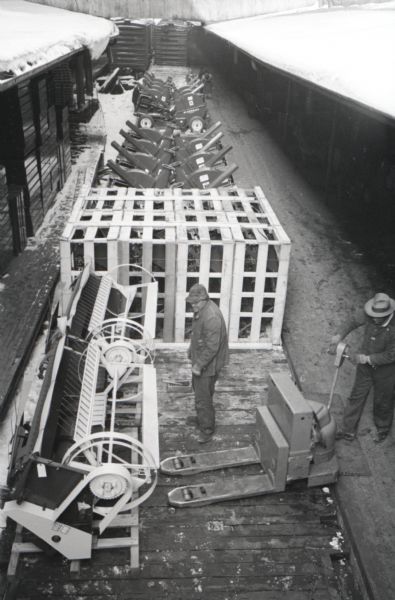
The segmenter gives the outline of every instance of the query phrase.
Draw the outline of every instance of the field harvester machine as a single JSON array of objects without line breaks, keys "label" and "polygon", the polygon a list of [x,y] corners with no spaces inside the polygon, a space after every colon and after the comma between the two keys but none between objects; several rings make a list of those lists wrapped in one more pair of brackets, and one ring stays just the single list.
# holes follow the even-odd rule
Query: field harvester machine
[{"label": "field harvester machine", "polygon": [[57,326],[50,328],[52,335],[47,354],[41,390],[31,422],[21,421],[14,436],[8,478],[9,493],[3,507],[4,513],[32,534],[37,547],[51,547],[68,559],[75,560],[91,558],[92,549],[100,547],[102,533],[137,508],[155,489],[159,464],[158,417],[153,339],[155,332],[157,296],[157,283],[148,272],[141,269],[140,283],[133,285],[120,284],[121,280],[129,282],[127,274],[131,265],[117,267],[114,271],[102,276],[95,275],[88,263],[70,289],[63,293],[51,320]]}]

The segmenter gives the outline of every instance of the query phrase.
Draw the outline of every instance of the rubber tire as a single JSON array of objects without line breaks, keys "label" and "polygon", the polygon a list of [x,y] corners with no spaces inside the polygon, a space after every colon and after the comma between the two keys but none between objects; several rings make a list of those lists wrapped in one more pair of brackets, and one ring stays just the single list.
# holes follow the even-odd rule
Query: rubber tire
[{"label": "rubber tire", "polygon": [[190,129],[193,133],[199,133],[203,131],[204,127],[204,122],[202,118],[197,116],[191,118],[188,124],[188,125]]},{"label": "rubber tire", "polygon": [[138,126],[142,128],[145,128],[149,129],[154,127],[154,121],[150,116],[146,115],[140,117],[138,122]]}]

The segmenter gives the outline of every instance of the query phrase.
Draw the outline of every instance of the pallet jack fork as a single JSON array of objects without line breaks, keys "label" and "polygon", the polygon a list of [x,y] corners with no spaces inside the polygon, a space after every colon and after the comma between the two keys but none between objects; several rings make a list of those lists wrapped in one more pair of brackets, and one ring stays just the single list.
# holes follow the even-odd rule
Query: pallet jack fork
[{"label": "pallet jack fork", "polygon": [[335,439],[336,425],[329,412],[328,407],[321,403],[305,399],[287,372],[270,374],[267,404],[256,409],[255,443],[247,447],[165,458],[161,463],[161,472],[167,475],[188,475],[232,467],[256,464],[261,466],[263,471],[255,475],[239,476],[235,475],[212,482],[189,485],[175,488],[168,493],[169,504],[176,507],[200,506],[222,501],[284,491],[289,482],[306,478],[308,487],[330,484],[336,481],[338,472],[338,465],[335,453]]}]

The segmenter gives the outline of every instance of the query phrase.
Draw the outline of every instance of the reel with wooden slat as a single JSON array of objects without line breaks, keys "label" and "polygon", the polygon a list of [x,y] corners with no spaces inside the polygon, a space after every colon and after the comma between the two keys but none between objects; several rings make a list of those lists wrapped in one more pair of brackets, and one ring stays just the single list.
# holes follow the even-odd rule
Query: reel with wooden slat
[{"label": "reel with wooden slat", "polygon": [[[15,450],[9,479],[10,499],[4,504],[4,513],[67,558],[75,560],[90,558],[98,534],[115,525],[115,518],[122,513],[123,522],[130,522],[135,509],[151,495],[155,488],[159,463],[157,399],[153,336],[155,329],[157,298],[157,284],[149,272],[134,265],[126,265],[126,276],[121,265],[112,273],[99,278],[86,266],[72,293],[62,305],[67,307],[65,314],[60,316],[57,340],[48,358],[48,365],[30,430]],[[131,268],[140,273],[141,284],[128,285]],[[142,322],[129,319],[136,299],[141,312],[138,316]],[[112,311],[119,310],[113,318],[106,318]]]}]

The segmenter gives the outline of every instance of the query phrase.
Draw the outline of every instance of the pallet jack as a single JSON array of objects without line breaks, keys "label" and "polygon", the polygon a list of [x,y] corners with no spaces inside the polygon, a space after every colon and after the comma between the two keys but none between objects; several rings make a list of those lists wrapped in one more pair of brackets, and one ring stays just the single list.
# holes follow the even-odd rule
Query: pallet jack
[{"label": "pallet jack", "polygon": [[[176,507],[200,506],[231,499],[242,498],[284,491],[288,483],[297,480],[306,479],[308,487],[330,484],[336,481],[339,469],[335,451],[336,425],[327,405],[305,398],[287,372],[269,374],[268,398],[265,405],[256,409],[255,442],[248,447],[170,457],[161,461],[160,470],[164,475],[191,475],[231,467],[243,466],[256,464],[261,466],[262,470],[257,475],[233,476],[208,483],[200,483],[175,488],[168,493],[169,504]],[[335,363],[336,371],[331,393],[331,401],[339,369],[344,357],[345,345],[337,350]]]}]

